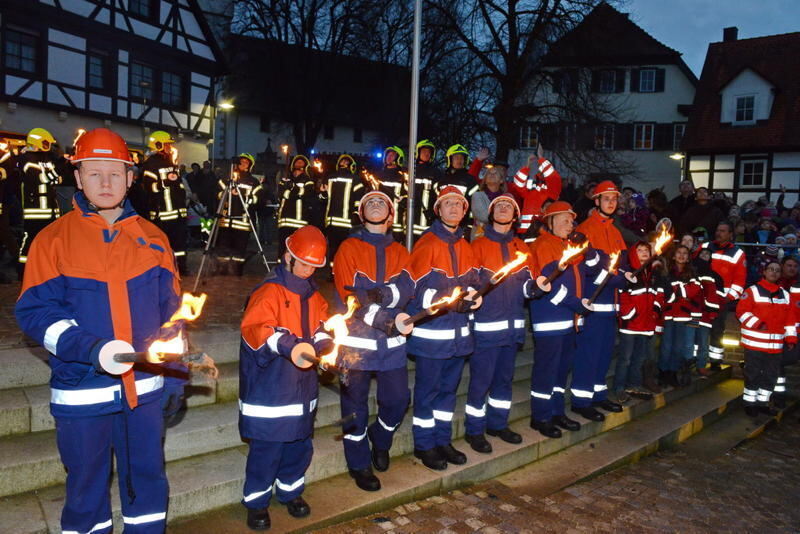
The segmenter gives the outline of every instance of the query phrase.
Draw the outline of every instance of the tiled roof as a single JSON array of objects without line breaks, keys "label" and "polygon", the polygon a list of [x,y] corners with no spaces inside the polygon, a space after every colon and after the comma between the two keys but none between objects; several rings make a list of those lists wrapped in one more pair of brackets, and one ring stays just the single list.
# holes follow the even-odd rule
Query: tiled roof
[{"label": "tiled roof", "polygon": [[[682,143],[682,149],[691,153],[731,151],[736,152],[755,150],[800,150],[800,32],[792,33],[710,44],[696,93],[692,111]],[[721,105],[720,93],[726,85],[746,69],[750,69],[775,86],[774,100],[769,118],[752,126],[734,126],[720,123]]]}]

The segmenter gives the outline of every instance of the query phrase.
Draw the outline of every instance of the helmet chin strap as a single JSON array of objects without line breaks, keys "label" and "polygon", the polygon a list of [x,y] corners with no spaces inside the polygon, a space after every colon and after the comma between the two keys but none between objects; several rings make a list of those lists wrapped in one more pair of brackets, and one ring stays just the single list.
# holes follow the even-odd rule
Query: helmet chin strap
[{"label": "helmet chin strap", "polygon": [[450,224],[446,222],[440,216],[440,220],[444,226],[445,225],[447,228],[454,229],[455,229],[459,227],[459,224],[453,225]]},{"label": "helmet chin strap", "polygon": [[366,222],[375,225],[382,225],[386,223],[389,219],[391,215],[386,214],[388,215],[380,221],[375,221],[368,219],[365,215],[364,220]]}]

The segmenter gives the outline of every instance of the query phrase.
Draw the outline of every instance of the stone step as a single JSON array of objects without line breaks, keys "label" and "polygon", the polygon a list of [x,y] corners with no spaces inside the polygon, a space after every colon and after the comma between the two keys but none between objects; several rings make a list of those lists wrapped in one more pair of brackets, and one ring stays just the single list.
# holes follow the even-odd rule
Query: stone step
[{"label": "stone step", "polygon": [[[232,396],[227,395],[216,403],[194,406],[187,410],[181,422],[167,431],[165,443],[165,458],[169,461],[217,451],[242,445],[238,431],[238,369],[236,364],[224,364],[227,376],[217,383],[217,393],[232,388]],[[54,430],[49,430],[0,438],[0,497],[36,489],[63,482],[65,474],[58,455]],[[335,383],[320,387],[320,392],[315,427],[322,430],[341,418],[338,389]],[[528,395],[532,362],[532,354],[520,352],[517,358],[514,378],[521,399]],[[45,386],[38,386],[37,391],[41,398],[37,408],[32,410],[40,424],[45,421],[45,414],[52,421],[48,411],[49,389]],[[458,389],[459,396],[458,404],[463,406],[468,385],[469,371],[466,367]],[[372,415],[377,414],[376,385],[373,380],[369,398],[369,408]],[[414,374],[409,370],[409,383],[413,389]]]},{"label": "stone step", "polygon": [[[368,494],[356,489],[347,475],[340,437],[340,430],[330,426],[317,430],[314,439],[315,454],[305,480],[311,484],[307,492],[307,498],[315,510],[311,517],[302,521],[290,522],[276,506],[273,519],[274,531],[294,529],[304,531],[390,506],[464,484],[496,476],[563,449],[598,434],[612,429],[699,391],[717,387],[722,382],[730,384],[728,368],[706,380],[696,380],[691,387],[680,390],[669,390],[650,401],[637,401],[618,414],[610,414],[604,423],[593,423],[583,420],[584,425],[580,432],[566,433],[561,439],[549,440],[528,429],[529,391],[526,383],[515,384],[512,412],[513,428],[524,436],[523,446],[512,446],[492,438],[495,453],[488,455],[474,454],[463,441],[456,441],[456,446],[467,453],[470,462],[464,466],[451,466],[444,473],[429,471],[408,455],[413,449],[411,426],[408,420],[400,427],[392,450],[393,468],[381,476],[385,488],[375,494]],[[247,448],[240,446],[224,450],[168,462],[167,469],[171,490],[170,521],[192,517],[199,513],[240,502]],[[52,532],[57,532],[64,491],[63,486],[54,486],[0,500],[0,524],[6,524],[6,518],[25,515],[27,522],[41,529],[43,524]],[[454,418],[454,434],[456,438],[463,436],[463,407]],[[741,386],[738,381],[728,387],[732,398],[740,394]],[[112,485],[112,502],[118,503],[117,484]],[[348,500],[329,498],[347,491]],[[119,522],[119,504],[114,504],[115,521]],[[20,528],[19,533],[30,532]]]}]

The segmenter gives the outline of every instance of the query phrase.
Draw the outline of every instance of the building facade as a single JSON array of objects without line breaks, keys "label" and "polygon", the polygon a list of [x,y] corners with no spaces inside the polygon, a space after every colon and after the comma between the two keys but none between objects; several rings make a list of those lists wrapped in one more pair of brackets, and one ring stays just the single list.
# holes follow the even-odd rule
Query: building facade
[{"label": "building facade", "polygon": [[50,130],[63,149],[70,147],[78,128],[109,127],[120,133],[132,147],[142,148],[150,131],[166,130],[176,138],[181,162],[202,161],[209,158],[208,145],[213,133],[215,80],[222,72],[224,59],[195,0],[7,0],[0,13],[0,37],[2,44],[0,127],[4,130],[26,132],[35,126]]},{"label": "building facade", "polygon": [[739,203],[765,196],[775,201],[783,186],[788,190],[784,204],[791,206],[797,201],[800,188],[800,108],[797,104],[800,100],[800,33],[795,33],[739,40],[737,28],[725,28],[723,42],[712,43],[709,47],[691,116],[682,146],[686,159],[686,175],[697,186],[703,186],[726,193]]}]

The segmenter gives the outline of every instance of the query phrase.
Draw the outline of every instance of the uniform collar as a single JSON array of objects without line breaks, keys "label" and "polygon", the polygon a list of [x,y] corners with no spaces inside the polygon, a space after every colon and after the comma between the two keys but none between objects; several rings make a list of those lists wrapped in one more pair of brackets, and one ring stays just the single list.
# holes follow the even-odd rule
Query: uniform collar
[{"label": "uniform collar", "polygon": [[602,224],[613,224],[613,217],[607,217],[603,215],[599,212],[599,208],[595,207],[595,211],[592,213],[592,217],[599,221]]},{"label": "uniform collar", "polygon": [[301,298],[306,299],[310,297],[317,289],[316,283],[313,278],[313,275],[307,279],[301,278],[289,272],[283,264],[279,264],[274,270],[276,281],[292,292],[298,294]]},{"label": "uniform collar", "polygon": [[450,232],[439,219],[436,219],[427,231],[431,232],[442,240],[448,243],[457,243],[463,236],[463,229],[459,226],[455,232]]},{"label": "uniform collar", "polygon": [[[80,190],[75,193],[73,200],[73,206],[82,213],[83,217],[95,217],[102,218],[97,211],[93,210],[89,207],[89,202],[84,193]],[[119,217],[114,222],[114,224],[133,217],[137,217],[138,215],[128,198],[126,198],[123,204],[123,211]]]},{"label": "uniform collar", "polygon": [[779,285],[768,282],[766,279],[761,279],[758,283],[760,286],[771,293],[774,293],[782,289]]},{"label": "uniform collar", "polygon": [[369,232],[366,228],[360,228],[352,234],[352,236],[376,247],[388,247],[395,241],[390,233],[382,234]]},{"label": "uniform collar", "polygon": [[514,237],[514,232],[510,230],[508,232],[502,233],[495,230],[492,225],[486,225],[484,232],[486,237],[491,240],[495,242],[502,243],[508,243],[512,241]]}]

